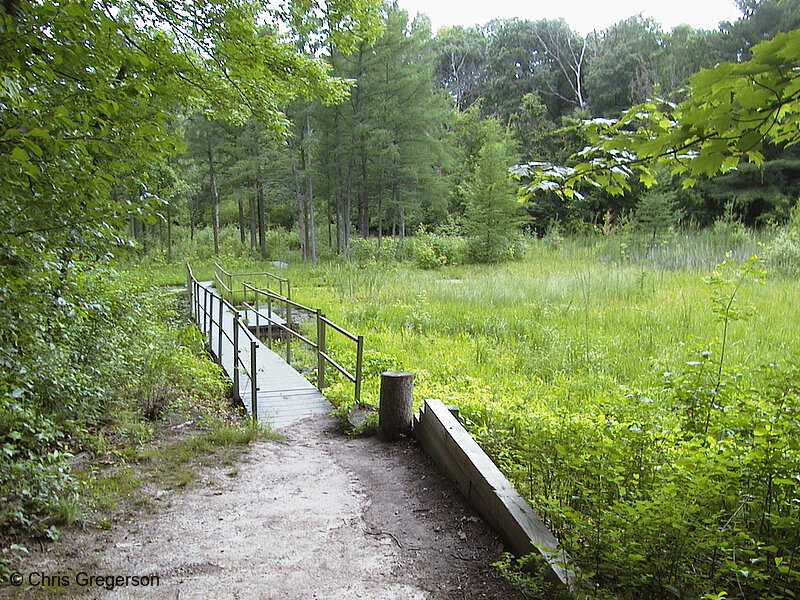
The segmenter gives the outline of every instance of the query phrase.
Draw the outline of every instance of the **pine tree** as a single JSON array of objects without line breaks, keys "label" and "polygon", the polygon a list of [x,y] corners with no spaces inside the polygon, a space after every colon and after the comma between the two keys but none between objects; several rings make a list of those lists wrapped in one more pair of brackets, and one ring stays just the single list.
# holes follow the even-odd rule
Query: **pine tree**
[{"label": "pine tree", "polygon": [[524,221],[521,207],[516,200],[515,189],[509,177],[507,169],[514,161],[508,139],[496,138],[486,142],[479,151],[474,171],[466,184],[466,208],[465,212],[467,233],[470,237],[470,256],[473,261],[493,263],[515,257],[515,245]]}]

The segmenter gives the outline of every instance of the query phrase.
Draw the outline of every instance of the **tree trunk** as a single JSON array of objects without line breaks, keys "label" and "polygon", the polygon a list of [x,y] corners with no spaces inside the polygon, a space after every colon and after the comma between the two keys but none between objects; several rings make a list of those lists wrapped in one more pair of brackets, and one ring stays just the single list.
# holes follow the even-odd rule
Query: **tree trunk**
[{"label": "tree trunk", "polygon": [[264,202],[263,183],[259,181],[257,192],[257,208],[258,230],[259,245],[261,258],[265,260],[267,259],[266,237],[265,229],[264,208]]},{"label": "tree trunk", "polygon": [[173,203],[169,202],[166,207],[167,215],[167,262],[170,263],[172,262],[172,246],[173,242],[172,237],[172,204]]},{"label": "tree trunk", "polygon": [[207,139],[207,154],[209,165],[209,170],[212,205],[212,222],[214,246],[214,255],[219,256],[219,206],[214,158],[210,140]]},{"label": "tree trunk", "polygon": [[162,252],[164,251],[164,242],[163,219],[159,217],[158,222],[158,233],[159,251]]},{"label": "tree trunk", "polygon": [[255,249],[258,245],[257,233],[258,231],[258,226],[256,218],[256,201],[255,194],[251,192],[248,202],[249,206],[249,219],[250,241],[251,249]]},{"label": "tree trunk", "polygon": [[345,256],[349,259],[350,255],[351,223],[352,225],[352,202],[353,186],[352,175],[353,167],[352,162],[348,165],[347,186],[345,197],[343,220],[343,248]]},{"label": "tree trunk", "polygon": [[382,168],[380,175],[380,179],[378,189],[378,205],[377,209],[378,215],[378,244],[379,256],[382,249],[383,225],[383,193],[384,171]]},{"label": "tree trunk", "polygon": [[246,242],[246,238],[244,210],[243,201],[241,197],[237,198],[238,214],[238,218],[240,237],[240,242],[243,246]]},{"label": "tree trunk", "polygon": [[343,253],[343,213],[344,209],[343,205],[344,201],[344,195],[336,197],[336,212],[335,210],[336,226],[336,243],[337,253]]},{"label": "tree trunk", "polygon": [[359,235],[364,238],[368,238],[369,232],[368,186],[367,153],[365,147],[361,153],[361,186],[359,192],[358,219],[359,223]]},{"label": "tree trunk", "polygon": [[379,414],[379,436],[385,441],[392,441],[403,435],[409,435],[411,431],[413,383],[413,373],[404,371],[388,371],[381,374]]},{"label": "tree trunk", "polygon": [[301,257],[301,261],[307,261],[308,257],[306,234],[306,226],[305,203],[303,199],[299,178],[294,142],[294,138],[289,138],[288,142],[290,150],[292,176],[295,190],[295,196],[298,212],[298,219],[297,223]]},{"label": "tree trunk", "polygon": [[306,236],[310,261],[316,264],[316,235],[313,184],[311,141],[312,131],[309,113],[306,111],[305,121],[306,129],[305,133],[304,146],[305,159],[304,164],[306,183],[306,198],[307,202],[306,221],[307,231]]},{"label": "tree trunk", "polygon": [[190,240],[193,241],[194,239],[195,228],[195,224],[192,210],[190,210],[189,218],[190,230]]},{"label": "tree trunk", "polygon": [[327,223],[327,237],[328,247],[332,248],[333,246],[332,227],[333,223],[332,204],[329,199],[326,206],[327,216],[326,215]]}]

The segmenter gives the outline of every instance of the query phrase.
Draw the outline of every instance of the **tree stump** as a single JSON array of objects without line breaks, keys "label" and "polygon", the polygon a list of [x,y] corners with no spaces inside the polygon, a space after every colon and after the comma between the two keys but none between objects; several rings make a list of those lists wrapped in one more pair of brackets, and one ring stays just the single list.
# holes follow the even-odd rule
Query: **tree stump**
[{"label": "tree stump", "polygon": [[404,371],[388,371],[381,374],[380,400],[379,411],[379,437],[385,441],[392,441],[403,435],[411,434],[413,373]]}]

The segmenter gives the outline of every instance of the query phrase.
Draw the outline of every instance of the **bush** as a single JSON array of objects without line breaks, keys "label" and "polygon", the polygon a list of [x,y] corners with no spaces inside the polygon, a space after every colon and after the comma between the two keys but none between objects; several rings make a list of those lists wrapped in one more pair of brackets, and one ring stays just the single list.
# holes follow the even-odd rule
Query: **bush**
[{"label": "bush", "polygon": [[413,237],[411,246],[413,260],[416,266],[423,269],[434,269],[442,266],[463,264],[467,261],[468,247],[468,241],[461,237],[432,234],[421,234]]},{"label": "bush", "polygon": [[725,247],[730,250],[746,245],[751,241],[751,236],[749,232],[742,222],[728,217],[716,219],[711,229],[712,238],[718,247]]},{"label": "bush", "polygon": [[[172,257],[175,262],[195,262],[214,259],[213,230],[209,227],[196,229],[192,240],[188,228],[175,226],[173,230],[173,238]],[[260,247],[251,248],[248,231],[245,243],[241,242],[238,226],[225,226],[220,229],[219,236],[220,260],[244,263],[260,258]],[[299,250],[299,238],[297,232],[279,228],[265,231],[265,242],[268,259],[289,262]],[[146,253],[150,261],[166,261],[167,255],[166,248],[162,248],[150,241]],[[140,246],[134,253],[138,255],[144,252]]]},{"label": "bush", "polygon": [[407,259],[407,250],[408,242],[406,238],[388,237],[383,237],[380,241],[380,248],[378,238],[358,238],[351,239],[350,244],[351,254],[351,258],[359,264],[365,264],[369,262],[386,262],[403,261]]},{"label": "bush", "polygon": [[74,493],[77,489],[77,483],[69,474],[66,459],[70,456],[67,438],[54,422],[30,406],[22,403],[19,398],[3,395],[0,399],[0,451],[3,455],[4,467],[0,471],[0,532],[23,531],[31,534],[55,538],[59,531],[48,520],[61,497]]},{"label": "bush", "polygon": [[764,254],[767,265],[775,271],[790,274],[800,273],[800,204],[793,209],[789,223],[784,227],[767,247]]},{"label": "bush", "polygon": [[[88,265],[73,264],[72,269],[55,280],[57,286],[0,307],[7,322],[13,322],[15,329],[7,328],[2,334],[16,333],[17,342],[0,345],[0,355],[5,367],[0,373],[0,449],[5,463],[0,471],[0,537],[6,540],[28,535],[56,537],[58,524],[75,511],[68,505],[80,490],[66,462],[73,452],[92,451],[93,441],[103,438],[101,431],[114,431],[113,435],[140,443],[153,429],[145,421],[157,417],[173,403],[191,401],[205,402],[220,397],[226,388],[219,369],[205,356],[200,339],[175,316],[174,296],[153,290],[148,284],[129,277],[121,279],[112,272],[97,273]],[[54,295],[54,289],[59,291],[56,301],[49,303],[40,300]],[[19,313],[12,317],[9,308]]]},{"label": "bush", "polygon": [[475,263],[484,263],[493,264],[521,258],[524,254],[524,245],[522,235],[511,236],[506,234],[500,235],[493,235],[487,232],[487,235],[475,236],[469,238],[467,242],[467,250],[468,262]]},{"label": "bush", "polygon": [[[462,407],[462,414],[521,492],[527,495],[583,572],[593,574],[591,583],[599,592],[589,598],[695,598],[725,590],[740,590],[736,597],[778,600],[796,597],[800,590],[800,571],[796,556],[800,509],[797,502],[800,485],[800,394],[798,365],[759,367],[730,374],[717,390],[712,360],[698,356],[683,373],[670,373],[666,383],[681,427],[660,426],[653,417],[636,416],[649,399],[636,394],[629,399],[630,410],[616,415],[599,412],[569,415],[537,411],[527,414],[494,406],[492,413]],[[691,406],[717,404],[706,432],[704,410],[699,417]],[[610,397],[608,403],[621,404]]]}]

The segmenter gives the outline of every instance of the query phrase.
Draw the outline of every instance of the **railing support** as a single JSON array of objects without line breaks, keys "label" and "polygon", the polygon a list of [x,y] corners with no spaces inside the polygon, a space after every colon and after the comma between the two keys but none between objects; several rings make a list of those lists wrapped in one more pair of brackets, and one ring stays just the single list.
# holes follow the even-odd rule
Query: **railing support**
[{"label": "railing support", "polygon": [[188,307],[191,315],[194,311],[193,306],[193,279],[190,267],[187,262],[186,269],[186,273],[187,277],[186,281],[187,295]]},{"label": "railing support", "polygon": [[199,298],[200,292],[199,283],[193,280],[192,284],[194,289],[193,304],[192,308],[193,312],[194,322],[198,326],[200,322],[200,303]]},{"label": "railing support", "polygon": [[224,324],[223,315],[223,302],[221,301],[219,302],[218,321],[218,354],[219,364],[222,365],[223,357],[223,322]]},{"label": "railing support", "polygon": [[208,335],[209,339],[208,344],[210,350],[211,348],[210,328],[209,319],[209,299],[210,293],[208,288],[204,288],[204,297],[203,316],[203,320],[204,334]]},{"label": "railing support", "polygon": [[356,364],[355,383],[354,381],[355,389],[354,394],[356,403],[360,402],[361,393],[362,373],[363,351],[363,345],[364,339],[363,335],[357,335],[357,349]]},{"label": "railing support", "polygon": [[257,394],[258,390],[257,379],[257,343],[253,340],[250,341],[250,366],[251,388],[251,415],[254,420],[258,421],[258,413]]},{"label": "railing support", "polygon": [[234,312],[233,346],[233,379],[234,397],[236,401],[241,402],[239,383],[240,379],[239,352],[239,338],[240,314],[238,310]]},{"label": "railing support", "polygon": [[[268,296],[268,313],[267,311],[268,319],[268,345],[269,349],[272,349],[273,343],[273,328],[272,319],[273,315],[272,310],[272,300],[271,296]],[[256,303],[253,304],[256,306]]]},{"label": "railing support", "polygon": [[326,334],[324,316],[320,309],[316,310],[317,329],[317,387],[321,392],[325,386],[325,369],[326,361],[323,354],[327,352],[326,347]]},{"label": "railing support", "polygon": [[[286,346],[286,362],[291,365],[291,341],[292,335],[287,333]],[[285,313],[286,317],[286,327],[291,329],[291,306],[287,301],[286,305],[286,309]]]}]

